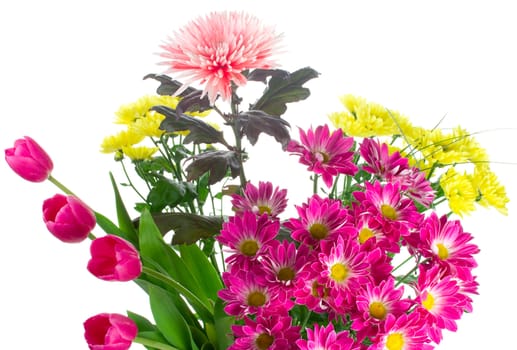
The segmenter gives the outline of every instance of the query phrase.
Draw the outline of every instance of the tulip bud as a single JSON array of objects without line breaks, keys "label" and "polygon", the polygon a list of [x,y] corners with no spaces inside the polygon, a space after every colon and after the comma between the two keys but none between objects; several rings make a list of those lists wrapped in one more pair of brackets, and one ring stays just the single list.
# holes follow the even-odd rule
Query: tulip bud
[{"label": "tulip bud", "polygon": [[92,241],[90,248],[91,258],[88,263],[87,268],[93,275],[103,280],[110,281],[129,281],[138,277],[142,271],[142,264],[137,250],[131,243],[115,235],[106,235]]},{"label": "tulip bud", "polygon": [[131,345],[138,332],[138,329],[134,321],[124,315],[113,313],[102,313],[91,317],[85,321],[83,325],[85,330],[84,336],[90,350],[127,350]]},{"label": "tulip bud", "polygon": [[41,182],[47,179],[53,169],[53,163],[50,157],[40,145],[30,137],[25,136],[24,139],[20,139],[16,140],[13,148],[5,149],[5,159],[9,166],[20,176],[26,180],[33,182]]},{"label": "tulip bud", "polygon": [[89,234],[96,224],[95,214],[89,207],[76,197],[71,195],[66,196],[61,194],[57,194],[43,202],[43,219],[49,231],[56,237],[62,241],[68,243],[75,243],[80,242],[87,238]]}]

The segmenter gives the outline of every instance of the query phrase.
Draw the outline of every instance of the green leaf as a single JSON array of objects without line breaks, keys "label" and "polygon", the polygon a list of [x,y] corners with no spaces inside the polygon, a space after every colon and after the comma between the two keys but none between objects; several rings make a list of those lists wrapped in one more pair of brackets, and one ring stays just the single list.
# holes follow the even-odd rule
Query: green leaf
[{"label": "green leaf", "polygon": [[237,126],[245,136],[246,135],[251,144],[255,145],[258,140],[259,134],[263,132],[274,137],[276,141],[282,145],[282,149],[285,150],[290,140],[290,134],[288,129],[289,123],[277,116],[272,116],[260,110],[251,110],[246,112],[239,114],[235,121]]},{"label": "green leaf", "polygon": [[286,103],[299,101],[307,98],[310,94],[310,90],[301,86],[310,80],[317,77],[319,73],[310,67],[306,67],[298,70],[286,76],[282,75],[276,75],[272,76],[263,94],[249,109],[252,110],[261,110],[271,115],[280,116],[286,111],[287,107]]},{"label": "green leaf", "polygon": [[156,286],[149,286],[148,290],[151,310],[157,327],[170,344],[182,350],[189,350],[197,348],[193,342],[191,331],[187,323],[177,308],[171,297],[170,293]]},{"label": "green leaf", "polygon": [[227,350],[228,348],[233,342],[232,332],[231,327],[235,322],[235,318],[227,314],[224,310],[224,305],[221,299],[218,299],[216,303],[214,308],[215,326],[215,330],[217,338],[217,350]]},{"label": "green leaf", "polygon": [[151,206],[151,212],[160,212],[167,207],[174,208],[179,204],[191,201],[195,198],[197,194],[192,184],[185,182],[178,182],[166,178],[162,178],[155,184],[149,193],[147,199]]},{"label": "green leaf", "polygon": [[205,292],[208,298],[210,298],[214,303],[218,298],[218,291],[222,289],[223,285],[220,277],[217,271],[208,258],[197,245],[194,244],[190,245],[180,245],[179,248],[181,257],[190,270],[193,275],[200,283],[201,287]]},{"label": "green leaf", "polygon": [[[159,230],[155,224],[151,215],[148,211],[144,211],[139,221],[140,243],[140,252],[144,263],[144,267],[149,267],[150,271],[145,273],[149,274],[153,271],[160,275],[155,276],[163,281],[168,278],[172,281],[165,281],[168,285],[184,295],[199,315],[201,319],[209,321],[213,320],[213,315],[211,311],[212,307],[207,297],[205,292],[201,287],[199,281],[194,277],[192,273],[184,262],[171,246],[165,243]],[[184,292],[184,288],[188,293]]]},{"label": "green leaf", "polygon": [[211,185],[216,183],[226,177],[228,169],[233,179],[240,174],[241,168],[238,156],[238,154],[234,151],[217,150],[219,151],[208,151],[192,157],[193,161],[186,167],[187,176],[187,180],[191,181],[198,178],[205,173],[209,172],[208,184]]},{"label": "green leaf", "polygon": [[154,324],[153,324],[147,319],[145,317],[130,311],[127,311],[127,313],[128,317],[134,321],[138,328],[139,332],[154,331],[158,330]]},{"label": "green leaf", "polygon": [[[115,195],[116,207],[118,222],[120,229],[120,233],[124,234],[120,237],[122,237],[130,242],[138,248],[139,245],[138,240],[138,236],[131,219],[129,215],[122,199],[114,178],[110,172],[110,178]],[[113,234],[117,234],[114,231]]]}]

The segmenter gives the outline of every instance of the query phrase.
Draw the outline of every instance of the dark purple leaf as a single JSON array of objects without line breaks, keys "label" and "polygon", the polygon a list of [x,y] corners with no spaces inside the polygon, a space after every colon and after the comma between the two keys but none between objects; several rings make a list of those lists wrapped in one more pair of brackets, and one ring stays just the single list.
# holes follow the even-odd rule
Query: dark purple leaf
[{"label": "dark purple leaf", "polygon": [[187,180],[191,181],[198,178],[202,175],[208,172],[209,173],[208,184],[211,185],[221,180],[226,177],[229,170],[232,177],[235,178],[240,174],[241,168],[239,160],[239,155],[234,151],[219,150],[215,151],[208,151],[192,157],[192,161],[186,168],[187,176]]},{"label": "dark purple leaf", "polygon": [[[151,78],[158,81],[162,84],[157,88],[157,93],[160,95],[170,95],[170,96],[174,95],[177,90],[183,85],[180,81],[174,80],[170,77],[166,75],[159,75],[152,73],[145,75],[143,80]],[[183,97],[188,95],[194,92],[199,90],[191,87],[187,87],[182,93],[177,96]]]},{"label": "dark purple leaf", "polygon": [[258,140],[259,135],[263,132],[275,138],[275,140],[281,144],[283,149],[285,150],[290,140],[290,134],[288,129],[289,123],[279,117],[269,115],[261,110],[250,110],[250,111],[239,114],[235,121],[242,134],[246,136],[252,145],[255,145]]}]

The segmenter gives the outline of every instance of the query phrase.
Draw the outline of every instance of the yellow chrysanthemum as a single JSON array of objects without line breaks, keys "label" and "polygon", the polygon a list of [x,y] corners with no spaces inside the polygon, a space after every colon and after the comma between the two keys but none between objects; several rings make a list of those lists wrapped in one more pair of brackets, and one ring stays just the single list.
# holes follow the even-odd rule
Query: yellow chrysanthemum
[{"label": "yellow chrysanthemum", "polygon": [[175,109],[180,99],[179,97],[152,95],[147,95],[140,98],[136,101],[132,103],[122,105],[119,109],[115,114],[116,115],[115,124],[121,124],[130,125],[141,118],[145,118],[151,107],[159,105],[164,105]]},{"label": "yellow chrysanthemum", "polygon": [[132,132],[128,130],[124,130],[126,131],[122,131],[115,135],[106,137],[101,144],[101,152],[106,153],[113,153],[118,151],[125,147],[131,146],[137,144],[145,138],[143,136]]},{"label": "yellow chrysanthemum", "polygon": [[403,117],[396,111],[389,110],[383,106],[375,103],[368,103],[365,99],[351,95],[344,95],[340,100],[344,106],[348,109],[348,111],[331,113],[328,117],[336,128],[340,128],[349,136],[367,137],[376,136],[385,136],[398,135],[404,132],[405,129],[409,129],[411,126],[407,118]]},{"label": "yellow chrysanthemum", "polygon": [[133,161],[136,161],[149,159],[158,151],[158,147],[152,147],[140,146],[136,147],[128,146],[126,147],[122,147],[122,152]]},{"label": "yellow chrysanthemum", "polygon": [[128,129],[135,133],[143,136],[154,137],[160,137],[165,131],[160,129],[160,123],[166,118],[161,114],[153,111],[149,111],[145,116],[134,121],[132,124],[128,125]]},{"label": "yellow chrysanthemum", "polygon": [[492,206],[502,214],[507,215],[508,211],[506,205],[509,201],[509,198],[507,197],[505,187],[501,185],[497,177],[486,164],[477,164],[472,175],[472,181],[479,194],[479,198],[478,203],[486,207]]},{"label": "yellow chrysanthemum", "polygon": [[440,177],[440,185],[444,192],[444,194],[448,201],[449,206],[452,212],[462,217],[466,214],[470,213],[475,210],[475,202],[477,198],[477,192],[470,177],[466,173],[460,174],[452,167],[447,170],[447,172]]}]

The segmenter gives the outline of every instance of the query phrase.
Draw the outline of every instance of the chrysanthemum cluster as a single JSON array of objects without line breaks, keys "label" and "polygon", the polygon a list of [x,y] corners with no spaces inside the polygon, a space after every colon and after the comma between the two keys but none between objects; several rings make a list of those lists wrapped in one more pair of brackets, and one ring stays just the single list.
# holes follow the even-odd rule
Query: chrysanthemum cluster
[{"label": "chrysanthemum cluster", "polygon": [[[225,312],[239,320],[232,328],[236,340],[230,349],[431,349],[442,340],[442,330],[456,331],[456,322],[464,312],[472,311],[471,296],[477,292],[477,283],[471,270],[477,266],[473,256],[480,250],[472,242],[472,236],[463,230],[459,221],[438,215],[432,206],[436,197],[433,187],[424,174],[397,151],[391,152],[389,146],[373,138],[355,139],[345,135],[339,129],[331,132],[326,125],[300,131],[300,142],[292,140],[288,147],[291,154],[300,156],[300,162],[308,167],[314,181],[321,177],[328,190],[322,195],[315,193],[303,203],[296,206],[297,216],[285,219],[280,218],[287,202],[287,191],[276,188],[270,182],[260,182],[257,187],[249,182],[243,192],[232,196],[234,215],[225,223],[217,240],[225,246],[227,269],[223,274],[225,288],[218,293],[225,304]],[[395,266],[402,255],[411,268],[404,270]]]}]

